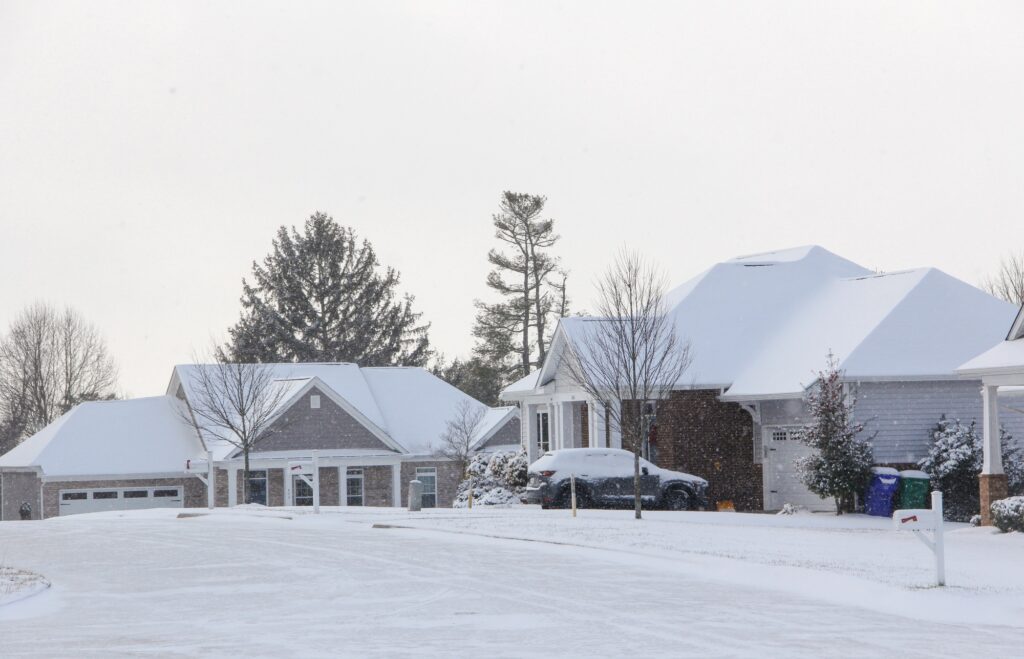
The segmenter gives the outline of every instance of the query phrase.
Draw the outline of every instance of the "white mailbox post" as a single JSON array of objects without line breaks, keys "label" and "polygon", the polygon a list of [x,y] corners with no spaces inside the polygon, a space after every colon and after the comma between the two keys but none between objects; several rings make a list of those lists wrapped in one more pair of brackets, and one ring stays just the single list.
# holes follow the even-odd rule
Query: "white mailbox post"
[{"label": "white mailbox post", "polygon": [[[933,491],[931,497],[932,509],[912,509],[896,510],[893,514],[894,528],[899,531],[911,531],[934,553],[936,568],[936,585],[945,586],[943,527],[943,510],[942,493],[938,491]],[[925,537],[924,532],[931,532],[931,539]]]}]

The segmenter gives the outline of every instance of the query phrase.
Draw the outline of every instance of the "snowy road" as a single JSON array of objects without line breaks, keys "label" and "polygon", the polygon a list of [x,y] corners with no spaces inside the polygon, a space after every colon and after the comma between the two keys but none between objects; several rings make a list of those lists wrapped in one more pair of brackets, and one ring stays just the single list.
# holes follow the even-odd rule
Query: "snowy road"
[{"label": "snowy road", "polygon": [[[163,511],[131,513],[127,516],[94,515],[32,523],[0,523],[0,562],[42,572],[54,585],[50,592],[0,610],[0,656],[225,655],[442,656],[609,656],[663,654],[671,656],[888,656],[961,656],[985,653],[1010,655],[1024,645],[1021,627],[945,624],[789,592],[768,582],[753,586],[722,577],[731,565],[737,574],[757,567],[742,559],[649,554],[623,543],[597,548],[466,535],[520,527],[543,528],[550,515],[538,511],[508,517],[436,514],[419,518],[432,529],[372,528],[374,522],[407,525],[410,518],[399,511],[340,513],[282,519],[235,513],[183,520]],[[833,584],[826,573],[806,569],[805,579],[819,574],[824,588]],[[628,524],[620,517],[597,519],[604,525]],[[568,534],[551,542],[576,542]]]}]

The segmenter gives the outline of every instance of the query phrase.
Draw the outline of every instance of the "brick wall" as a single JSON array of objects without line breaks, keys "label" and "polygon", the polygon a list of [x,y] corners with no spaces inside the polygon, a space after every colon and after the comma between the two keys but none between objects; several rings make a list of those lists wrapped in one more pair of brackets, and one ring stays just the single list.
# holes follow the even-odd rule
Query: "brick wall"
[{"label": "brick wall", "polygon": [[406,505],[408,500],[408,482],[414,479],[417,467],[432,467],[437,469],[437,508],[451,507],[459,484],[462,478],[457,466],[447,461],[431,461],[429,462],[410,462],[402,463],[401,474],[402,506]]},{"label": "brick wall", "polygon": [[364,506],[392,506],[393,490],[392,480],[393,468],[389,466],[368,466],[362,468],[364,476]]},{"label": "brick wall", "polygon": [[268,506],[275,506],[279,507],[284,505],[284,470],[280,468],[267,469],[267,476]]},{"label": "brick wall", "polygon": [[20,514],[19,510],[23,502],[28,502],[32,508],[32,519],[41,519],[43,508],[40,501],[40,481],[35,472],[7,472],[0,475],[0,494],[3,498],[0,502],[0,520],[20,520]]},{"label": "brick wall", "polygon": [[762,465],[753,463],[753,422],[750,414],[736,403],[724,403],[718,400],[718,390],[674,391],[669,399],[658,403],[657,418],[657,464],[664,468],[686,472],[709,480],[709,505],[714,506],[718,501],[732,500],[737,510],[763,510]]},{"label": "brick wall", "polygon": [[339,469],[336,467],[319,467],[319,480],[320,502],[323,506],[339,506]]}]

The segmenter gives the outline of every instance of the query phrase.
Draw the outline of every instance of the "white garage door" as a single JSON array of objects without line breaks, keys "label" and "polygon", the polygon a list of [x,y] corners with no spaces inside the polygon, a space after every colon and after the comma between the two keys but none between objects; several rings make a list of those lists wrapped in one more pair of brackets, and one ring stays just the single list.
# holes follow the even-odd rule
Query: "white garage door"
[{"label": "white garage door", "polygon": [[183,508],[183,494],[180,486],[144,488],[146,487],[59,490],[60,515],[65,515],[115,510],[125,510],[155,508]]},{"label": "white garage door", "polygon": [[787,503],[804,507],[814,511],[827,511],[834,510],[834,501],[830,499],[822,499],[808,490],[801,482],[795,464],[798,459],[812,454],[813,450],[805,444],[797,439],[795,428],[769,427],[764,430],[764,445],[768,448],[765,466],[769,491],[768,508],[775,510],[780,509]]}]

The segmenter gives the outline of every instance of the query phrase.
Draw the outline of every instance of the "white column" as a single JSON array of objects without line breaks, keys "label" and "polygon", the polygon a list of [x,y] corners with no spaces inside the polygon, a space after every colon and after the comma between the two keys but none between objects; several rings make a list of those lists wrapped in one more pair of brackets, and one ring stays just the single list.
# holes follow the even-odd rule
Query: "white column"
[{"label": "white column", "polygon": [[312,453],[312,483],[314,510],[314,514],[319,514],[320,510],[320,488],[319,465],[319,460],[318,451],[314,450]]},{"label": "white column", "polygon": [[339,499],[339,505],[342,506],[347,507],[347,475],[348,465],[343,464],[338,467]]},{"label": "white column", "polygon": [[228,506],[233,507],[237,505],[237,495],[238,475],[239,471],[237,467],[229,466],[228,471]]},{"label": "white column", "polygon": [[393,507],[402,507],[401,492],[401,463],[392,466],[392,486],[393,492],[392,497],[393,503]]},{"label": "white column", "polygon": [[998,386],[985,385],[982,389],[983,405],[983,463],[982,474],[1003,474],[1000,438],[998,403]]},{"label": "white column", "polygon": [[607,448],[606,438],[605,413],[603,405],[598,400],[588,401],[588,412],[590,427],[590,443],[592,447],[599,448]]},{"label": "white column", "polygon": [[576,448],[575,441],[573,411],[572,402],[562,402],[557,404],[560,411],[559,416],[559,426],[561,438],[560,448]]},{"label": "white column", "polygon": [[[610,448],[622,449],[622,442],[621,433],[617,427],[613,420],[611,424],[610,441]],[[613,402],[612,405],[617,404]]]},{"label": "white column", "polygon": [[561,403],[552,401],[548,406],[549,414],[548,418],[549,428],[549,445],[552,450],[565,448],[562,436],[562,407]]},{"label": "white column", "polygon": [[529,463],[532,463],[539,458],[538,452],[537,419],[537,405],[524,403],[523,408],[522,422],[523,435],[528,457]]},{"label": "white column", "polygon": [[292,490],[292,476],[287,462],[285,462],[283,470],[283,506],[289,506],[293,505]]},{"label": "white column", "polygon": [[208,508],[212,510],[215,508],[216,481],[216,468],[213,459],[213,455],[212,451],[207,451],[207,455],[208,471],[207,475],[208,487]]}]

